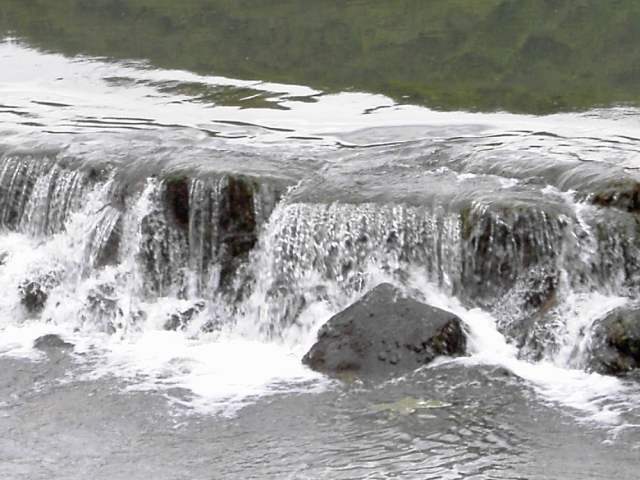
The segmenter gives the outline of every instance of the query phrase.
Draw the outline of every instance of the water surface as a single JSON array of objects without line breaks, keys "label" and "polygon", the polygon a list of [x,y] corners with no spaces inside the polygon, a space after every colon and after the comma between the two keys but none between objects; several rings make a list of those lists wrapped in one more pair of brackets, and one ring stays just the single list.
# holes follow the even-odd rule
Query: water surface
[{"label": "water surface", "polygon": [[[633,2],[463,2],[345,2],[333,6],[292,2],[154,1],[1,1],[0,9],[0,111],[0,287],[0,474],[5,478],[133,478],[386,478],[579,479],[634,478],[640,462],[640,389],[636,379],[599,375],[587,369],[592,325],[613,308],[637,303],[640,278],[638,212],[631,202],[640,174],[640,118],[637,106],[637,5]],[[392,282],[413,297],[459,314],[469,330],[469,357],[435,364],[387,383],[330,380],[299,363],[320,325],[381,281]],[[558,281],[553,303],[533,329],[522,299],[550,277]],[[44,283],[48,297],[40,310],[28,311],[19,293],[30,280]],[[33,349],[35,338],[53,332],[75,346],[68,351]]]}]

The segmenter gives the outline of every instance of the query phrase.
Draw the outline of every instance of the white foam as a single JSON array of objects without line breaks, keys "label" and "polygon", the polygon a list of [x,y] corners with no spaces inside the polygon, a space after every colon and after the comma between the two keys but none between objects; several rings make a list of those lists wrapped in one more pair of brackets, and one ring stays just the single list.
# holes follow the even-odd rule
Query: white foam
[{"label": "white foam", "polygon": [[[151,304],[137,304],[148,312],[148,318],[140,328],[109,336],[94,325],[81,322],[76,315],[81,306],[72,300],[81,297],[100,279],[93,278],[55,290],[51,295],[65,305],[45,310],[41,320],[31,320],[16,313],[15,282],[42,263],[54,264],[70,252],[58,236],[42,244],[18,234],[2,234],[0,238],[0,250],[10,253],[0,271],[0,285],[7,294],[1,298],[0,354],[36,359],[40,356],[33,348],[33,341],[42,334],[55,333],[76,344],[77,360],[91,366],[85,378],[95,378],[110,375],[124,380],[132,390],[165,390],[177,401],[203,412],[231,415],[258,397],[286,392],[315,391],[328,385],[326,379],[303,366],[299,360],[314,340],[316,329],[334,313],[354,300],[350,297],[336,298],[331,306],[323,302],[312,303],[306,308],[298,322],[285,331],[280,341],[264,341],[256,328],[249,330],[248,325],[256,325],[256,318],[249,316],[234,329],[219,335],[192,336],[185,332],[163,331],[162,326],[166,313],[185,306],[180,299],[162,298]],[[531,384],[543,399],[581,411],[582,418],[610,424],[619,423],[629,394],[628,387],[618,379],[569,368],[562,363],[565,356],[559,355],[555,362],[530,363],[517,358],[517,350],[497,331],[495,319],[482,309],[468,309],[433,285],[424,282],[418,272],[411,272],[408,286],[422,293],[427,303],[454,312],[464,320],[470,332],[468,344],[471,356],[457,361],[467,365],[498,365],[508,369]],[[568,318],[570,336],[598,315],[622,303],[620,298],[604,298],[595,294],[591,297],[576,297],[575,319]],[[368,271],[369,287],[393,279],[386,273],[373,267]],[[174,389],[183,389],[187,395],[177,395]],[[114,275],[107,269],[101,275]],[[591,316],[584,317],[583,312],[591,312]]]},{"label": "white foam", "polygon": [[[0,355],[38,360],[46,358],[34,348],[34,341],[44,334],[56,334],[75,345],[76,360],[81,368],[90,368],[84,379],[111,376],[122,379],[130,389],[155,390],[168,390],[173,399],[201,412],[231,415],[256,397],[286,392],[316,391],[328,384],[325,378],[302,366],[301,359],[316,332],[308,328],[292,327],[283,341],[265,341],[255,330],[228,328],[226,332],[218,335],[163,330],[167,315],[188,308],[193,302],[169,297],[162,297],[152,301],[144,301],[126,280],[133,278],[136,251],[128,252],[120,265],[95,271],[88,278],[80,275],[84,253],[84,242],[95,207],[89,198],[84,210],[75,214],[69,221],[67,231],[45,239],[36,239],[22,234],[2,232],[0,236],[0,252],[5,254],[0,273]],[[104,325],[96,319],[88,318],[84,301],[96,287],[106,283],[115,286],[114,298],[125,313],[124,325],[112,334],[107,334]],[[21,304],[18,289],[19,284],[56,269],[66,270],[62,283],[51,290],[45,309],[39,314],[31,316]],[[310,325],[318,325],[327,318],[321,305],[314,305],[304,315]],[[140,196],[138,203],[132,210],[131,225],[140,224],[134,212],[148,208],[147,189]],[[138,310],[146,312],[145,319],[137,322],[125,316]],[[173,395],[172,389],[184,389],[187,395]]]},{"label": "white foam", "polygon": [[183,389],[187,391],[186,397],[182,398],[173,393],[174,399],[203,413],[219,413],[230,415],[256,398],[279,393],[290,393],[298,391],[315,391],[325,383],[322,377],[302,366],[300,349],[293,349],[277,343],[267,343],[248,339],[231,337],[191,339],[179,332],[149,330],[134,339],[120,339],[108,338],[99,346],[100,358],[88,377],[94,378],[106,375],[113,375],[128,381],[130,390],[162,390]]},{"label": "white foam", "polygon": [[478,310],[464,311],[464,309],[455,309],[470,329],[470,344],[472,356],[461,360],[464,364],[484,364],[501,366],[530,383],[541,396],[548,401],[569,407],[580,412],[580,418],[597,422],[615,424],[620,422],[625,409],[616,408],[616,400],[623,399],[628,392],[625,384],[617,378],[587,372],[581,369],[574,369],[562,364],[549,361],[531,362],[518,359],[516,349],[497,331],[494,320],[485,312]]},{"label": "white foam", "polygon": [[[573,409],[579,420],[615,425],[624,421],[623,416],[637,396],[639,392],[618,378],[588,372],[568,366],[564,356],[560,355],[552,361],[529,362],[518,358],[517,349],[498,331],[495,318],[481,309],[466,309],[454,298],[448,296],[435,286],[422,281],[418,271],[411,274],[409,284],[424,294],[427,303],[454,313],[464,321],[469,331],[468,344],[469,357],[442,361],[446,363],[457,362],[468,366],[479,365],[500,366],[507,369],[530,384],[543,400]],[[610,298],[597,294],[573,297],[569,301],[579,305],[574,309],[575,317],[567,319],[569,324],[588,324],[610,309],[623,304],[624,300],[617,297]],[[579,326],[569,328],[566,343],[575,342]],[[384,275],[378,274],[378,280],[385,280]],[[590,313],[585,317],[584,312]]]}]

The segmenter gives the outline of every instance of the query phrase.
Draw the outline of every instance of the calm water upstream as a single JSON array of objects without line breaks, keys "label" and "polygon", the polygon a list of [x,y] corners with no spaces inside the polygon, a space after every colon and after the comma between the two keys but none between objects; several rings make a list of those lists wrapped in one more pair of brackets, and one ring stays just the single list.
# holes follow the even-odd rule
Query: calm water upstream
[{"label": "calm water upstream", "polygon": [[[637,307],[640,297],[640,3],[633,0],[344,1],[340,2],[185,0],[0,0],[0,478],[5,479],[554,479],[636,479],[640,465],[640,374],[613,376],[594,372],[595,333],[600,321],[617,308]],[[438,360],[410,374],[384,382],[326,378],[300,363],[322,324],[381,282],[390,282],[414,298],[456,313],[468,328],[468,357]],[[67,345],[35,348],[35,340],[47,334],[57,334]]]}]

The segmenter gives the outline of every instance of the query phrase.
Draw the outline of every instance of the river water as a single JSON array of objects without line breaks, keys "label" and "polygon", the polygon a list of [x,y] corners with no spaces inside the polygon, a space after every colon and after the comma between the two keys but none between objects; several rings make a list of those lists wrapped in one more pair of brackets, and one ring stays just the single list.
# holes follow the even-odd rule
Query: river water
[{"label": "river water", "polygon": [[[10,479],[73,478],[305,479],[416,478],[459,479],[635,478],[640,464],[640,385],[632,378],[623,379],[588,372],[590,328],[611,309],[636,302],[640,275],[637,219],[625,206],[594,206],[593,196],[612,188],[634,190],[640,166],[640,114],[635,106],[619,106],[545,115],[436,111],[379,94],[352,92],[332,93],[304,86],[234,79],[155,67],[145,61],[62,55],[9,36],[0,43],[0,407],[0,476]],[[299,362],[324,322],[381,281],[389,281],[425,302],[456,312],[469,328],[469,357],[444,360],[383,384],[329,379],[307,369]],[[551,277],[556,291],[545,321],[530,330],[523,298]],[[47,293],[43,305],[28,309],[21,297],[30,281]],[[45,334],[57,334],[74,348],[37,350],[33,341]]]}]

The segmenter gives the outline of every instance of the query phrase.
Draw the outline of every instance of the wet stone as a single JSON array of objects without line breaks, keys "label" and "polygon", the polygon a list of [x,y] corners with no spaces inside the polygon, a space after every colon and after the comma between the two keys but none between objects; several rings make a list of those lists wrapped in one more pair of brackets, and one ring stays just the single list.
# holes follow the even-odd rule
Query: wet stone
[{"label": "wet stone", "polygon": [[623,307],[614,310],[601,320],[596,323],[593,330],[590,351],[589,367],[593,370],[603,374],[621,375],[640,368],[640,308],[636,306],[631,308]]},{"label": "wet stone", "polygon": [[532,269],[520,278],[510,290],[496,304],[491,313],[496,317],[498,330],[518,347],[520,357],[532,360],[540,360],[544,354],[546,349],[553,346],[552,331],[554,321],[553,310],[558,304],[559,273],[555,267],[551,265]]},{"label": "wet stone", "polygon": [[195,317],[205,309],[205,302],[197,302],[190,308],[172,313],[168,317],[163,326],[164,330],[174,331],[183,330],[190,324],[194,317]]},{"label": "wet stone", "polygon": [[30,313],[36,313],[43,310],[48,297],[48,295],[43,289],[41,284],[37,282],[27,282],[19,287],[21,298],[21,302]]},{"label": "wet stone", "polygon": [[363,376],[386,376],[411,371],[430,362],[440,355],[456,356],[465,354],[466,344],[466,335],[460,319],[452,313],[419,302],[405,296],[391,284],[380,284],[361,299],[329,320],[319,331],[317,341],[303,359],[303,363],[315,370],[336,376],[347,371]]},{"label": "wet stone", "polygon": [[52,272],[42,275],[34,280],[25,280],[18,286],[18,290],[20,297],[20,301],[29,314],[38,314],[44,309],[51,289],[58,284],[59,280],[56,274]]},{"label": "wet stone", "polygon": [[591,200],[593,204],[604,207],[612,207],[635,213],[640,212],[640,185],[635,180],[610,187],[592,195]]},{"label": "wet stone", "polygon": [[119,258],[122,238],[122,220],[119,218],[116,224],[102,243],[98,245],[98,250],[93,265],[95,268],[99,268],[110,265],[115,265],[119,262]]},{"label": "wet stone", "polygon": [[[466,208],[461,213],[461,220],[464,252],[462,264],[462,288],[459,294],[467,303],[483,306],[488,306],[507,293],[522,275],[539,266],[555,262],[567,224],[559,213],[552,210],[548,211],[537,205],[528,205],[515,207],[503,206],[488,208]],[[532,296],[529,301],[535,304],[536,298]],[[541,303],[545,300],[539,299]]]},{"label": "wet stone", "polygon": [[124,313],[120,305],[116,290],[114,285],[106,283],[97,285],[96,287],[90,290],[86,297],[83,317],[85,321],[90,321],[99,327],[108,334],[113,334],[118,329],[123,327],[124,317]]},{"label": "wet stone", "polygon": [[[265,299],[265,307],[269,314],[271,322],[263,326],[262,331],[268,338],[278,338],[288,326],[296,320],[304,309],[308,304],[308,300],[305,296],[292,291],[291,286],[278,282],[266,292]],[[312,301],[320,299],[323,293],[315,289],[307,293]]]},{"label": "wet stone", "polygon": [[37,338],[34,342],[34,348],[44,351],[55,350],[64,350],[73,349],[74,345],[71,343],[64,341],[60,336],[53,334],[48,334]]},{"label": "wet stone", "polygon": [[220,214],[218,221],[218,227],[221,233],[221,253],[220,258],[221,266],[220,279],[222,285],[228,285],[233,277],[240,264],[244,262],[257,242],[257,222],[254,205],[257,186],[253,181],[240,177],[229,177],[227,184],[223,189],[221,197]]}]

